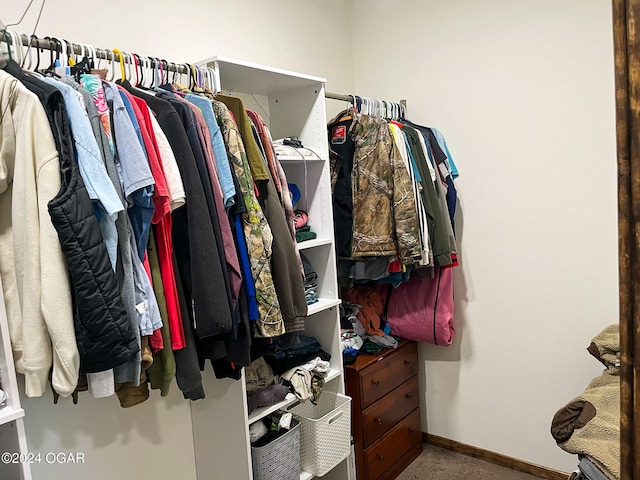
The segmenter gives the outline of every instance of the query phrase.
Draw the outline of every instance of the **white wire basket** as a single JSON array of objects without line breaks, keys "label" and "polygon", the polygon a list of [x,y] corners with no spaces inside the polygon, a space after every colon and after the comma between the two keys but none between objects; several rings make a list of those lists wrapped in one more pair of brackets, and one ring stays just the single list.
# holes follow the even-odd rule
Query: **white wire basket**
[{"label": "white wire basket", "polygon": [[324,391],[320,396],[317,406],[309,401],[303,403],[297,402],[286,409],[301,419],[301,466],[303,470],[319,477],[324,475],[350,455],[351,398],[347,396],[328,391]]}]

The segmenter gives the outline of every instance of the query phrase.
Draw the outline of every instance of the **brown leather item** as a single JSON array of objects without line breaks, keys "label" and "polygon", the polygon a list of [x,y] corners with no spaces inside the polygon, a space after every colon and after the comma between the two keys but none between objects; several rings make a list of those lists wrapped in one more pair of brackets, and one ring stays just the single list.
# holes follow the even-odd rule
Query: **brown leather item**
[{"label": "brown leather item", "polygon": [[368,477],[368,480],[374,480],[379,478],[381,474],[391,466],[399,459],[416,443],[421,441],[421,431],[420,412],[418,408],[416,410],[391,429],[385,437],[370,448],[365,451]]},{"label": "brown leather item", "polygon": [[557,443],[563,443],[569,440],[574,431],[583,427],[592,419],[596,416],[596,408],[589,401],[576,401],[567,405],[556,413],[552,421],[551,432]]},{"label": "brown leather item", "polygon": [[417,376],[414,376],[365,410],[362,414],[363,420],[363,444],[366,449],[400,420],[419,406],[419,384]]},{"label": "brown leather item", "polygon": [[417,352],[417,345],[413,343],[396,355],[391,356],[383,355],[379,355],[378,368],[374,369],[366,369],[361,374],[361,385],[362,391],[363,407],[367,407],[402,383],[418,373]]}]

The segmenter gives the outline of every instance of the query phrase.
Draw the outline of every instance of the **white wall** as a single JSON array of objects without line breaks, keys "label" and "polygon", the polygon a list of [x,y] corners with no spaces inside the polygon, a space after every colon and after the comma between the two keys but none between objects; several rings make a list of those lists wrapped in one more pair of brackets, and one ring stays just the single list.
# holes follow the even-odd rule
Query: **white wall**
[{"label": "white wall", "polygon": [[[105,48],[113,48],[161,57],[173,62],[193,62],[219,55],[324,77],[328,79],[328,87],[340,91],[353,89],[353,69],[351,65],[351,39],[345,0],[245,0],[241,1],[197,0],[182,2],[167,0],[110,0],[106,3],[95,0],[47,0],[37,33],[40,37],[48,35]],[[1,18],[5,24],[17,22],[30,0],[0,0]],[[17,27],[8,27],[22,33],[32,33],[41,0],[36,0],[24,21]]]},{"label": "white wall", "polygon": [[[114,48],[162,57],[174,62],[195,62],[217,54],[328,78],[328,88],[338,91],[353,90],[353,71],[347,4],[342,0],[283,0],[205,1],[179,2],[163,0],[147,1],[47,0],[37,34],[41,37],[48,35],[105,48]],[[191,410],[174,383],[170,396],[162,399],[157,392],[152,392],[152,398],[142,405],[128,409],[121,409],[116,397],[96,401],[85,394],[81,395],[79,404],[74,406],[69,399],[54,407],[50,394],[40,399],[23,399],[28,440],[32,452],[83,452],[86,460],[85,465],[33,465],[34,480],[95,480],[143,478],[192,480],[196,478]],[[29,0],[0,0],[0,18],[7,24],[18,21]],[[37,0],[22,24],[11,28],[22,33],[32,33],[40,2]],[[214,393],[197,407],[215,407]],[[223,437],[225,432],[216,430],[216,425],[211,425],[211,434]],[[225,474],[209,472],[213,479]]]},{"label": "white wall", "polygon": [[408,98],[410,117],[418,123],[436,126],[444,132],[461,174],[456,184],[461,197],[459,228],[462,267],[456,271],[456,341],[451,347],[422,346],[426,383],[426,417],[424,426],[431,433],[565,471],[575,469],[576,459],[558,449],[548,431],[555,411],[584,389],[589,380],[602,369],[585,350],[593,336],[606,326],[617,321],[617,275],[616,170],[611,3],[607,0],[458,0],[395,1],[353,0],[353,41],[356,91],[362,95],[388,99]]},{"label": "white wall", "polygon": [[[547,430],[555,410],[583,389],[600,368],[584,350],[593,335],[617,319],[617,284],[613,60],[610,1],[440,0],[352,0],[353,24],[348,23],[348,4],[341,0],[201,1],[182,4],[166,1],[117,1],[48,0],[37,34],[50,35],[164,57],[172,61],[195,61],[218,54],[327,77],[329,91],[357,93],[387,99],[407,98],[412,119],[443,130],[462,173],[457,185],[462,199],[459,232],[462,267],[456,271],[457,341],[449,348],[423,346],[420,353],[425,360],[426,428],[431,433],[559,469],[571,470],[576,461],[556,447]],[[195,479],[189,407],[175,388],[169,399],[155,398],[130,410],[120,409],[115,398],[99,401],[83,396],[80,404],[52,406],[49,398],[25,400],[28,433],[33,451],[83,451],[98,470],[90,475],[97,480],[115,465],[124,479],[143,463],[147,477]],[[51,467],[35,467],[35,480],[87,478],[89,470],[77,466]],[[3,22],[18,20],[28,0],[0,0]],[[17,30],[30,33],[35,21],[35,6]],[[343,104],[330,102],[330,110]]]}]

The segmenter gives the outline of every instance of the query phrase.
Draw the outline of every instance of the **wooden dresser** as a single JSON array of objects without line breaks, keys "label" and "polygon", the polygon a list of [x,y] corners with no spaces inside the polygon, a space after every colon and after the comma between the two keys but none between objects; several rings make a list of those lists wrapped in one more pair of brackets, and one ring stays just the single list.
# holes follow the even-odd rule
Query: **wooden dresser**
[{"label": "wooden dresser", "polygon": [[357,480],[393,480],[422,452],[421,424],[419,403],[418,354],[416,341],[401,340],[398,348],[394,350],[386,349],[375,356],[358,356],[355,363],[345,367],[346,387],[347,394],[352,397],[352,428],[355,444]]}]

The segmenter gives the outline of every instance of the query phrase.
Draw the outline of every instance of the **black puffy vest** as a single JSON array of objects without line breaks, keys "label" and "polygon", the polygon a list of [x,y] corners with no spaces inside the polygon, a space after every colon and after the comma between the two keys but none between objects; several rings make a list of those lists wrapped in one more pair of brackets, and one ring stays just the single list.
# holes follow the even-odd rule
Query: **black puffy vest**
[{"label": "black puffy vest", "polygon": [[85,373],[93,373],[107,370],[131,360],[140,349],[123,305],[117,280],[110,261],[93,207],[77,166],[73,160],[65,161],[61,159],[62,180],[63,186],[59,194],[48,203],[48,210],[53,224],[57,231],[62,249],[66,257],[71,279],[74,308],[74,321],[76,338],[80,356],[80,372]]}]

